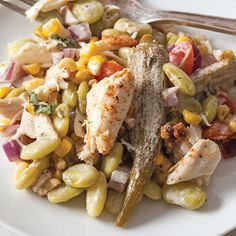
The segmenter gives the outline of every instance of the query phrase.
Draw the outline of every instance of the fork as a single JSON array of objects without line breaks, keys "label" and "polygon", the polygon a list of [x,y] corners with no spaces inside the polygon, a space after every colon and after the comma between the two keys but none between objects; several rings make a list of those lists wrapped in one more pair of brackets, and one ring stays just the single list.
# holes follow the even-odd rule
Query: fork
[{"label": "fork", "polygon": [[[198,28],[205,29],[213,31],[227,34],[236,35],[236,19],[232,19],[228,18],[212,16],[191,13],[172,11],[156,11],[140,4],[137,0],[102,0],[100,1],[106,4],[114,4],[122,9],[122,14],[127,17],[135,21],[139,22],[148,23],[152,23],[153,26],[157,26],[161,24],[168,24],[188,26]],[[16,5],[5,0],[0,0],[0,4],[5,6],[14,11],[24,15],[26,10],[22,7]],[[25,3],[29,5],[32,5],[36,2],[33,0],[18,0],[21,2]]]}]

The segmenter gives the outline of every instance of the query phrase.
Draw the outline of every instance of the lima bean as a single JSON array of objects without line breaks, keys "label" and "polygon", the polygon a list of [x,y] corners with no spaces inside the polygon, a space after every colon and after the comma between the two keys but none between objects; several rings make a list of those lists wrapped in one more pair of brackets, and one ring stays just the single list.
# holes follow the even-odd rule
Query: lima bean
[{"label": "lima bean", "polygon": [[56,139],[46,138],[41,138],[29,144],[23,148],[20,155],[21,159],[26,160],[37,160],[43,158],[52,152],[55,151],[60,144],[61,140],[60,138]]},{"label": "lima bean", "polygon": [[55,129],[59,136],[59,137],[63,137],[66,136],[67,133],[69,128],[69,116],[65,116],[60,118],[61,117],[55,116],[53,118],[53,124]]},{"label": "lima bean", "polygon": [[99,171],[97,180],[95,184],[89,188],[88,187],[86,198],[86,207],[88,215],[92,217],[98,217],[101,213],[104,207],[107,195],[107,181],[105,175],[101,172]]},{"label": "lima bean", "polygon": [[178,92],[177,95],[179,103],[178,106],[178,110],[181,114],[184,110],[192,111],[191,112],[201,113],[202,111],[202,107],[201,105],[194,97],[186,95],[180,92]]},{"label": "lima bean", "polygon": [[121,57],[126,64],[128,63],[128,58],[132,50],[132,48],[128,47],[121,47],[118,51],[118,56]]},{"label": "lima bean", "polygon": [[97,22],[103,15],[104,13],[104,8],[102,4],[98,1],[94,0],[81,0],[83,1],[78,1],[74,3],[72,8],[72,12],[74,15],[79,21],[80,22],[86,22],[90,24]]},{"label": "lima bean", "polygon": [[104,13],[101,19],[95,23],[90,25],[91,30],[93,34],[98,36],[104,29],[112,28],[117,20],[120,18],[120,8],[114,5],[110,5],[110,4],[104,6]]},{"label": "lima bean", "polygon": [[63,174],[63,179],[66,184],[71,186],[73,187],[82,188],[86,188],[92,186],[97,180],[98,176],[98,172],[96,168],[91,165],[87,164],[77,164],[67,169]]},{"label": "lima bean", "polygon": [[48,157],[42,159],[34,161],[25,169],[24,170],[17,179],[16,184],[16,188],[19,189],[24,189],[29,187],[35,183],[43,171],[49,167],[49,161]]},{"label": "lima bean", "polygon": [[211,95],[209,96],[204,100],[202,104],[203,110],[204,113],[209,123],[212,123],[215,117],[216,117],[218,105],[218,101],[216,97],[217,96]]},{"label": "lima bean", "polygon": [[161,190],[160,186],[155,183],[151,181],[150,181],[146,183],[143,190],[144,195],[153,200],[157,200],[161,199],[162,194],[162,190]]},{"label": "lima bean", "polygon": [[114,28],[115,29],[125,32],[128,32],[130,34],[134,34],[132,33],[138,32],[138,37],[142,37],[142,35],[147,34],[152,34],[152,27],[148,24],[143,23],[139,23],[135,22],[128,18],[121,18],[115,23]]},{"label": "lima bean", "polygon": [[185,208],[193,210],[199,208],[203,205],[206,200],[206,193],[199,187],[194,183],[190,182],[182,182],[177,184],[171,185],[165,185],[163,189],[163,197],[166,202],[184,207]]},{"label": "lima bean", "polygon": [[101,170],[102,170],[107,178],[110,178],[113,171],[117,169],[122,160],[123,154],[123,146],[121,143],[117,142],[118,143],[115,143],[109,154],[103,157],[102,162]]},{"label": "lima bean", "polygon": [[83,189],[78,188],[74,188],[70,186],[66,185],[64,185],[60,187],[54,190],[53,190],[47,194],[48,200],[52,203],[57,203],[66,202],[73,198],[74,198],[83,192]]},{"label": "lima bean", "polygon": [[76,106],[78,99],[78,98],[76,93],[77,89],[76,85],[71,82],[69,82],[68,88],[63,91],[62,98],[62,103],[64,103],[70,107],[70,108],[74,108]]},{"label": "lima bean", "polygon": [[90,88],[89,87],[88,82],[84,80],[84,81],[81,82],[79,86],[78,90],[77,94],[78,92],[79,108],[80,111],[82,115],[86,114],[86,107],[87,103],[86,99],[87,93],[88,93]]},{"label": "lima bean", "polygon": [[114,215],[118,215],[120,212],[122,208],[124,202],[125,196],[125,194],[123,193],[119,193],[116,191],[109,189],[107,195],[107,197],[105,205],[106,209],[112,214]]},{"label": "lima bean", "polygon": [[171,63],[166,63],[165,65],[164,63],[163,69],[165,73],[169,79],[174,85],[176,87],[183,93],[186,95],[193,96],[195,95],[196,89],[195,91],[195,86],[193,82],[190,78],[185,72],[175,65]]}]

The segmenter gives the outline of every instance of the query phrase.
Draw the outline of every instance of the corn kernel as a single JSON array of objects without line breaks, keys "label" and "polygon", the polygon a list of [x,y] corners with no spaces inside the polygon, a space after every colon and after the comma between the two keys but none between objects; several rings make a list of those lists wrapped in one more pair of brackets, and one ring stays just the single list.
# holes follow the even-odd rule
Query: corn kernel
[{"label": "corn kernel", "polygon": [[34,110],[34,106],[30,103],[27,103],[26,105],[26,109],[30,114],[34,115],[35,114]]},{"label": "corn kernel", "polygon": [[154,165],[160,169],[160,170],[164,171],[168,171],[169,169],[172,165],[171,163],[163,154],[159,153],[154,159]]},{"label": "corn kernel", "polygon": [[209,54],[209,47],[208,49],[207,45],[202,44],[204,45],[199,45],[198,48],[200,51],[202,55],[206,55]]},{"label": "corn kernel", "polygon": [[22,162],[18,162],[16,165],[14,173],[14,176],[13,176],[15,180],[17,180],[26,168],[29,166],[27,162],[21,161]]},{"label": "corn kernel", "polygon": [[188,43],[193,44],[193,40],[188,36],[184,34],[181,34],[178,38],[176,42],[175,43],[176,45],[181,42],[190,42]]},{"label": "corn kernel", "polygon": [[71,150],[72,146],[72,142],[68,137],[64,137],[66,138],[63,138],[59,147],[55,150],[55,154],[59,157],[63,157],[67,155]]},{"label": "corn kernel", "polygon": [[231,119],[228,125],[231,131],[235,133],[236,133],[236,119]]},{"label": "corn kernel", "polygon": [[99,40],[98,37],[94,36],[90,39],[89,43],[90,42],[95,42]]},{"label": "corn kernel", "polygon": [[51,19],[42,26],[42,31],[45,36],[48,37],[51,35],[56,34],[58,34],[60,30],[61,26],[61,25],[58,19],[57,18],[53,18]]},{"label": "corn kernel", "polygon": [[59,68],[65,68],[69,70],[69,71],[73,73],[74,72],[77,70],[77,66],[75,62],[72,58],[63,58],[59,63],[59,65],[58,63]]},{"label": "corn kernel", "polygon": [[35,78],[30,80],[29,80],[22,83],[23,88],[28,92],[33,90],[44,84],[44,79],[40,78]]},{"label": "corn kernel", "polygon": [[21,87],[17,87],[19,88],[15,88],[10,91],[6,96],[5,98],[8,98],[17,97],[21,94],[23,93],[24,89]]},{"label": "corn kernel", "polygon": [[189,124],[195,125],[195,126],[199,125],[202,120],[201,116],[198,114],[191,112],[187,110],[185,110],[182,112],[184,120]]},{"label": "corn kernel", "polygon": [[42,25],[39,25],[41,26],[37,26],[34,30],[34,33],[35,35],[44,39],[46,38],[42,30]]},{"label": "corn kernel", "polygon": [[78,84],[82,81],[85,80],[89,80],[93,78],[91,74],[89,72],[87,68],[83,68],[79,69],[74,78],[71,79],[72,82],[76,84]]},{"label": "corn kernel", "polygon": [[6,128],[11,124],[11,120],[4,117],[3,116],[0,120],[0,131],[2,131]]},{"label": "corn kernel", "polygon": [[233,51],[231,50],[225,49],[227,50],[214,50],[213,53],[217,60],[222,61],[231,61],[235,59],[235,56]]},{"label": "corn kernel", "polygon": [[90,42],[90,43],[84,46],[80,51],[80,57],[82,61],[86,64],[87,64],[90,58],[91,57],[96,55],[100,53],[98,52],[101,52],[102,48],[98,45],[93,42]]},{"label": "corn kernel", "polygon": [[100,74],[100,70],[103,64],[106,60],[105,58],[100,55],[95,55],[97,56],[92,56],[89,60],[87,67],[88,70],[92,75],[97,76]]},{"label": "corn kernel", "polygon": [[38,63],[34,63],[34,64],[23,65],[22,68],[22,70],[26,73],[30,75],[35,75],[39,73],[40,69],[40,65]]},{"label": "corn kernel", "polygon": [[226,117],[230,111],[230,109],[227,105],[223,104],[224,105],[219,105],[218,108],[217,113],[217,117],[220,121],[224,121]]},{"label": "corn kernel", "polygon": [[11,90],[11,88],[7,87],[3,87],[1,88],[0,89],[0,99],[4,98]]}]

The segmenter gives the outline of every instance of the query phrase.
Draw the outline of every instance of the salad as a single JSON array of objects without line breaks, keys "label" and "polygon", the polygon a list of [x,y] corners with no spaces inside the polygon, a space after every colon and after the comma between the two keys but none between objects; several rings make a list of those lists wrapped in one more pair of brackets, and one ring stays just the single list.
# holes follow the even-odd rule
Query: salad
[{"label": "salad", "polygon": [[116,225],[123,226],[144,196],[156,201],[162,198],[168,203],[192,210],[202,207],[206,201],[206,189],[211,177],[222,158],[226,159],[236,155],[236,62],[233,51],[226,49],[214,49],[209,39],[203,35],[194,36],[179,32],[167,26],[160,29],[153,28],[148,24],[136,22],[122,16],[121,9],[114,5],[107,5],[96,0],[40,0],[25,13],[28,20],[38,22],[38,26],[34,29],[34,37],[20,39],[8,44],[9,60],[0,64],[0,129],[1,137],[4,141],[2,148],[10,162],[14,162],[15,168],[14,178],[17,189],[30,189],[39,196],[47,198],[50,203],[60,203],[68,201],[86,192],[86,208],[89,216],[98,217],[105,208],[111,213],[117,216]]}]

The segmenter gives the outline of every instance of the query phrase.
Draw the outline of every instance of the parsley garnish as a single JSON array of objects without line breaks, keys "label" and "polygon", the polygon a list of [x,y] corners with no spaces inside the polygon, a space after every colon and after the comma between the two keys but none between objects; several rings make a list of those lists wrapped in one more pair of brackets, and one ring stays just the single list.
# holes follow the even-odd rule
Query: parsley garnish
[{"label": "parsley garnish", "polygon": [[74,41],[70,39],[62,38],[60,36],[56,35],[51,35],[50,38],[58,41],[63,48],[75,48],[76,46],[75,42]]}]

